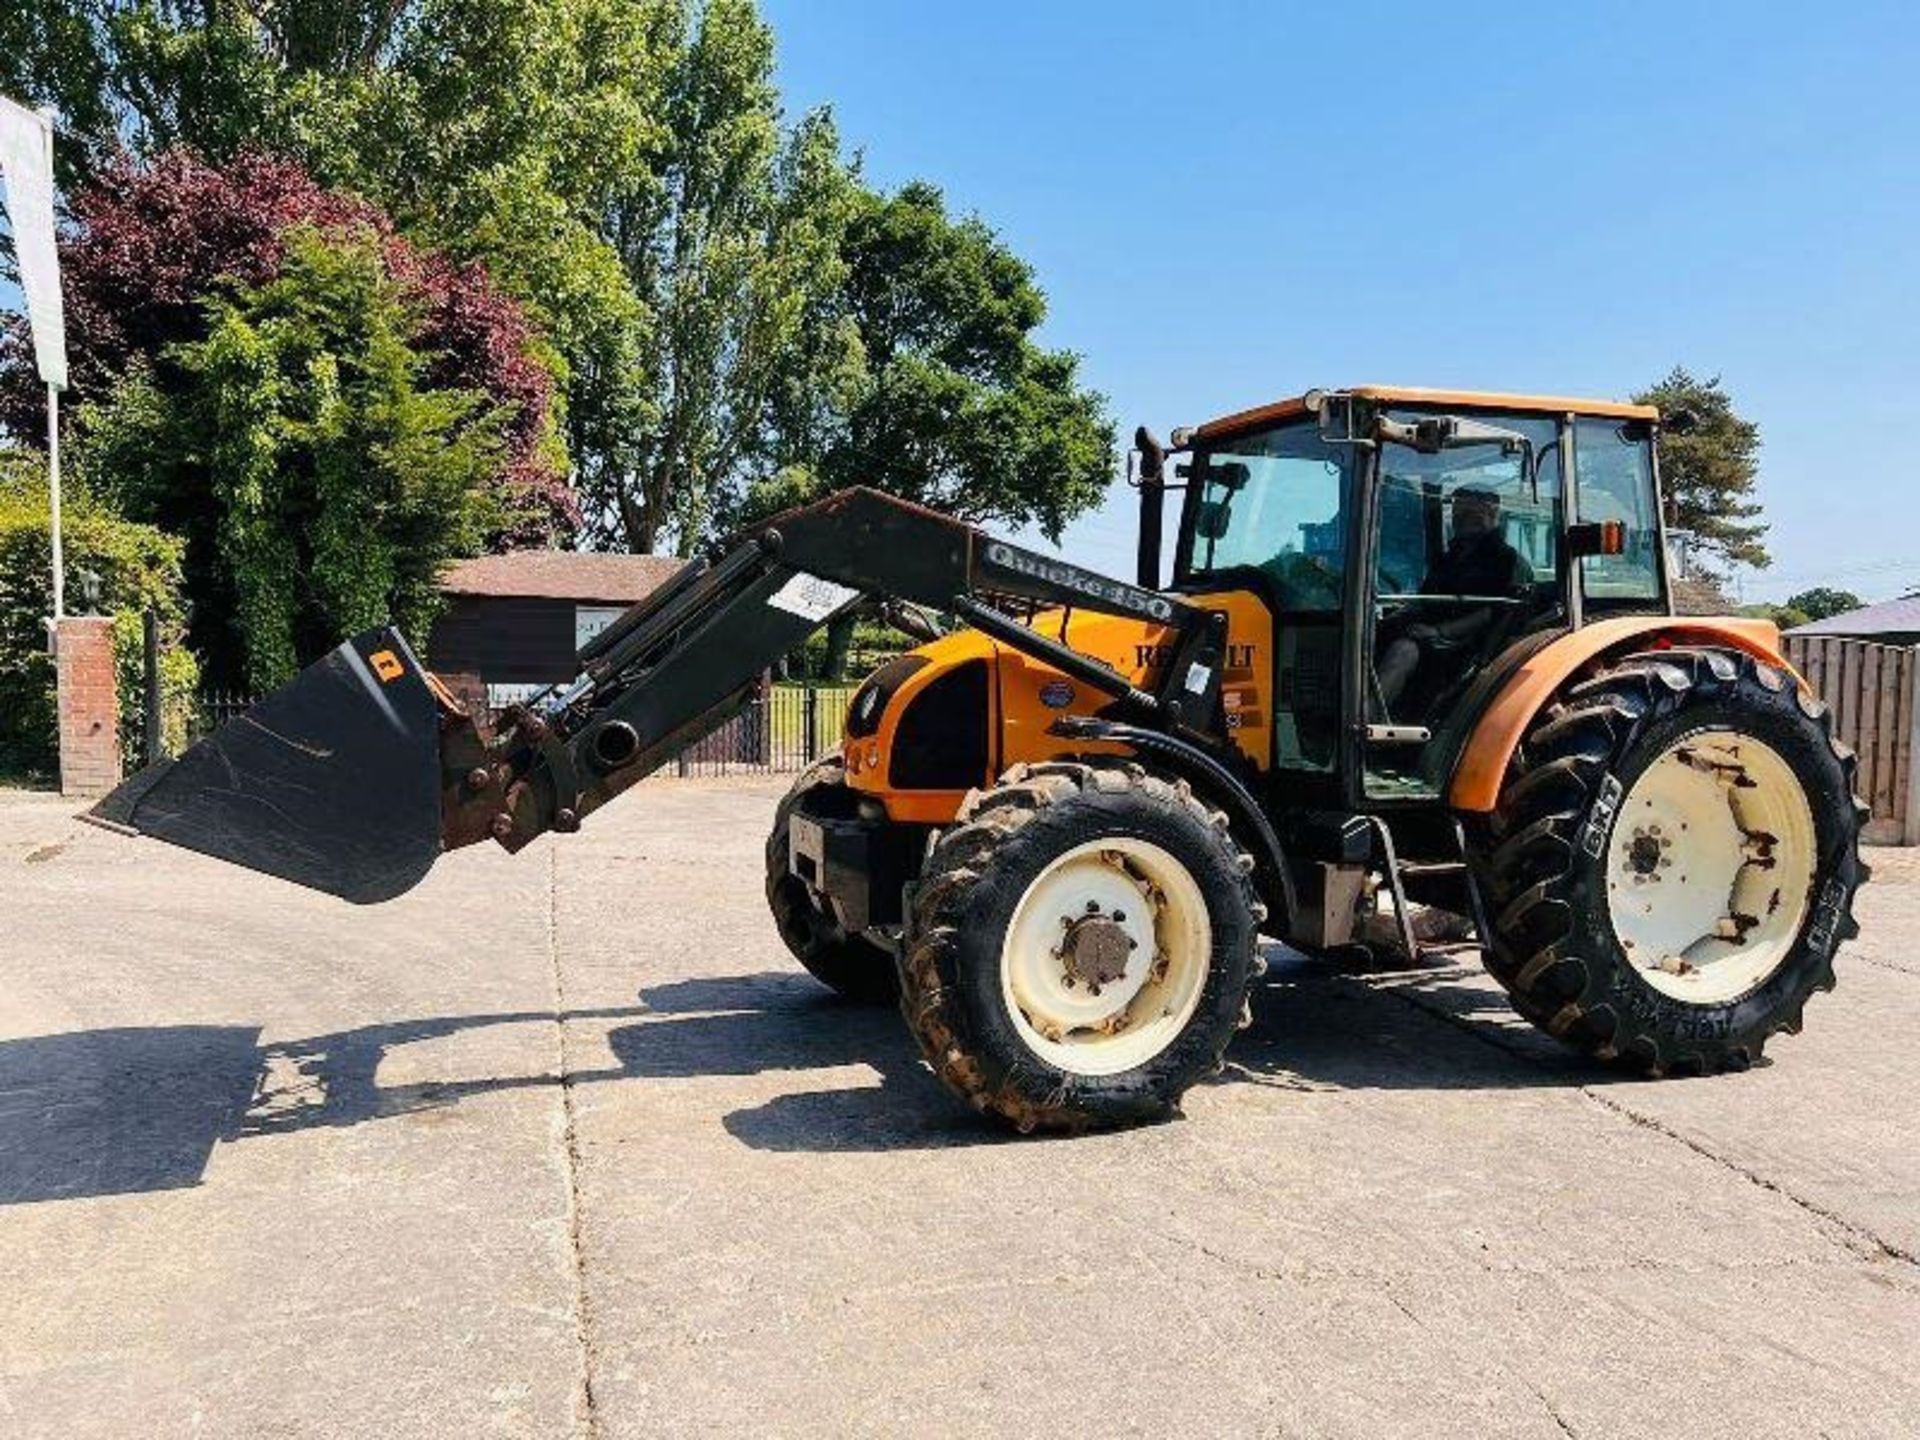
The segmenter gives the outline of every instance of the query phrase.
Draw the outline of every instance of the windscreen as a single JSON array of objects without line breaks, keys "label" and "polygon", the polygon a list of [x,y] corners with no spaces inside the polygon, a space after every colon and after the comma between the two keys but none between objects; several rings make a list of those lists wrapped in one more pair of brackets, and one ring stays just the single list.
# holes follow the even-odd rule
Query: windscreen
[{"label": "windscreen", "polygon": [[1188,577],[1199,577],[1230,569],[1257,569],[1271,582],[1278,610],[1333,611],[1341,608],[1351,502],[1351,447],[1327,444],[1313,419],[1303,420],[1226,439],[1216,447],[1196,449],[1192,473],[1197,492],[1190,523]]}]

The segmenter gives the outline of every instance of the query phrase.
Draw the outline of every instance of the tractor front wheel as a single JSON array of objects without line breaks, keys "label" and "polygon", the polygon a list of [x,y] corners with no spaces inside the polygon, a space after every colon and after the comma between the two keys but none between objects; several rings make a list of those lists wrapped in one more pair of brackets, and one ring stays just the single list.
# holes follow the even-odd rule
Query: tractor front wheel
[{"label": "tractor front wheel", "polygon": [[1186,786],[1132,766],[1050,763],[1012,770],[998,787],[973,797],[931,851],[915,894],[901,974],[903,1012],[936,1074],[973,1104],[1023,1130],[1075,1130],[1165,1118],[1195,1081],[1218,1070],[1227,1043],[1245,1015],[1248,985],[1258,969],[1257,928],[1265,913],[1250,885],[1251,860],[1229,833],[1225,816],[1201,803]]},{"label": "tractor front wheel", "polygon": [[1857,932],[1850,907],[1867,873],[1857,849],[1865,810],[1853,794],[1854,757],[1832,737],[1830,716],[1786,672],[1743,653],[1708,649],[1676,649],[1631,656],[1568,691],[1527,736],[1512,766],[1478,864],[1493,910],[1492,969],[1523,1015],[1581,1051],[1649,1074],[1746,1068],[1776,1031],[1798,1032],[1808,995],[1834,986],[1834,948]]}]

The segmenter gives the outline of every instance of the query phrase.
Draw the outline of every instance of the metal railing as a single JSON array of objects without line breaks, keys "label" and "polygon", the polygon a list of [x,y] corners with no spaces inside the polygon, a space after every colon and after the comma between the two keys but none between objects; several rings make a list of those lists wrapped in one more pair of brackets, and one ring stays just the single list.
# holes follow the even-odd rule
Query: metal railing
[{"label": "metal railing", "polygon": [[256,697],[241,692],[225,691],[204,691],[194,696],[187,728],[189,741],[197,741],[250,708]]},{"label": "metal railing", "polygon": [[705,738],[688,747],[657,773],[682,777],[742,774],[781,774],[798,772],[841,745],[845,713],[855,687],[774,685],[748,703],[744,709]]}]

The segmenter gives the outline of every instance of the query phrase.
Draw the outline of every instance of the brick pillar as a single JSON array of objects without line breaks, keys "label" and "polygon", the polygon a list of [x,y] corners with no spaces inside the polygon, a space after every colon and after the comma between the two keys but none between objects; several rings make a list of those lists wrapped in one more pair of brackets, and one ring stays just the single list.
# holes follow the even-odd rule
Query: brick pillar
[{"label": "brick pillar", "polygon": [[121,776],[112,621],[107,617],[66,617],[58,623],[56,645],[61,784],[63,795],[90,796],[104,793],[119,783]]}]

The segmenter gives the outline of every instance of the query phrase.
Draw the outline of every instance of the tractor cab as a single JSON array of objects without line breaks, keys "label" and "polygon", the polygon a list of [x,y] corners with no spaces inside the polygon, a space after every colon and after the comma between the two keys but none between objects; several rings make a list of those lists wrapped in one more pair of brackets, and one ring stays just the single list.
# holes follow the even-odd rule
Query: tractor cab
[{"label": "tractor cab", "polygon": [[1190,452],[1173,470],[1186,483],[1171,584],[1176,593],[1251,592],[1273,613],[1271,770],[1296,790],[1359,809],[1432,801],[1444,793],[1474,722],[1527,657],[1554,638],[1604,615],[1669,612],[1654,452],[1657,413],[1651,407],[1547,398],[1369,387],[1313,393],[1214,421],[1177,438]]}]

